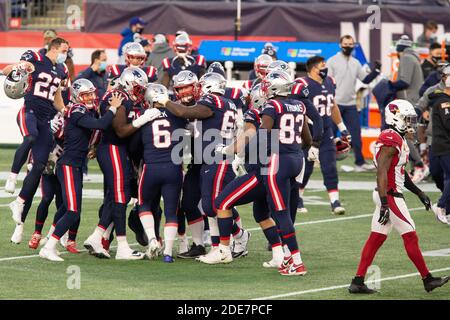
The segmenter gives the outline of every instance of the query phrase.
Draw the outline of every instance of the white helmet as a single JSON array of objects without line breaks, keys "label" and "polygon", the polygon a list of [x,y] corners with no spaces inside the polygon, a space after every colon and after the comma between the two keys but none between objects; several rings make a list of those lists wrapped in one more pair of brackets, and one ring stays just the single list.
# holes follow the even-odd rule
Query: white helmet
[{"label": "white helmet", "polygon": [[293,80],[291,76],[288,72],[282,71],[272,71],[262,80],[261,85],[261,89],[265,98],[270,99],[276,96],[287,96],[291,93],[291,89],[293,84]]},{"label": "white helmet", "polygon": [[266,101],[261,89],[261,84],[259,83],[254,86],[253,87],[250,93],[251,103],[250,102],[250,107],[253,109],[258,109],[264,105]]},{"label": "white helmet", "polygon": [[25,96],[27,92],[31,89],[32,85],[32,78],[31,74],[27,72],[23,69],[17,68],[15,67],[8,75],[4,81],[4,89],[5,93],[9,98],[14,99],[19,99]]},{"label": "white helmet", "polygon": [[119,79],[119,86],[126,92],[127,92],[131,99],[136,103],[141,102],[144,98],[145,91],[148,84],[148,79],[146,74],[143,70],[138,67],[127,67],[122,73]]},{"label": "white helmet", "polygon": [[[198,79],[196,75],[192,71],[188,70],[183,70],[173,77],[173,86],[174,92],[177,98],[183,103],[188,103],[198,99],[200,94]],[[184,92],[180,92],[179,90],[187,87],[191,87],[191,91],[184,90]]]},{"label": "white helmet", "polygon": [[[82,78],[75,81],[74,82],[71,87],[70,90],[72,100],[76,103],[80,103],[85,105],[89,108],[95,108],[98,104],[98,98],[96,94],[96,88],[90,80]],[[93,93],[96,95],[89,97],[87,97],[84,95]]]},{"label": "white helmet", "polygon": [[147,88],[145,92],[145,97],[146,107],[153,107],[154,102],[163,100],[168,99],[168,91],[166,87],[160,84],[152,83],[150,83]]},{"label": "white helmet", "polygon": [[192,41],[189,36],[186,32],[182,33],[181,33],[177,36],[176,37],[173,42],[173,49],[177,56],[183,56],[190,55],[190,54],[192,50]]},{"label": "white helmet", "polygon": [[226,85],[226,81],[224,77],[217,73],[206,73],[200,78],[199,82],[202,94],[217,93],[223,95],[225,92]]},{"label": "white helmet", "polygon": [[412,104],[406,100],[400,99],[396,99],[388,104],[385,109],[385,119],[386,123],[400,133],[414,132],[417,125],[417,114]]},{"label": "white helmet", "polygon": [[280,60],[277,60],[270,63],[266,70],[267,73],[269,73],[273,71],[285,71],[289,73],[290,72],[290,68],[288,64],[284,61]]},{"label": "white helmet", "polygon": [[130,42],[125,45],[123,49],[124,54],[125,58],[126,64],[130,66],[137,66],[135,65],[131,65],[131,63],[130,59],[135,58],[139,58],[143,59],[139,66],[143,65],[147,56],[145,51],[143,47],[140,43],[136,42]]}]

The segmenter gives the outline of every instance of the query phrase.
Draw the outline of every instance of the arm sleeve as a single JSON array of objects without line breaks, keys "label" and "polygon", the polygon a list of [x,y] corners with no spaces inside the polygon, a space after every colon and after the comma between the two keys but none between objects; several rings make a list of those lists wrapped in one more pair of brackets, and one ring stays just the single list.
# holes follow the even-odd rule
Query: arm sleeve
[{"label": "arm sleeve", "polygon": [[77,124],[78,126],[90,129],[97,129],[104,130],[108,128],[111,124],[114,114],[111,112],[106,112],[104,116],[99,119],[97,119],[86,114],[78,119]]},{"label": "arm sleeve", "polygon": [[324,128],[323,125],[323,120],[316,108],[309,99],[302,99],[302,101],[305,105],[306,109],[306,115],[313,121],[312,130],[313,135],[312,136],[314,142],[319,142],[322,140]]},{"label": "arm sleeve", "polygon": [[417,195],[422,192],[412,181],[407,171],[405,169],[405,172],[404,187],[413,193]]},{"label": "arm sleeve", "polygon": [[368,84],[374,80],[379,74],[379,72],[375,70],[372,70],[369,74],[362,79],[362,81],[364,84]]}]

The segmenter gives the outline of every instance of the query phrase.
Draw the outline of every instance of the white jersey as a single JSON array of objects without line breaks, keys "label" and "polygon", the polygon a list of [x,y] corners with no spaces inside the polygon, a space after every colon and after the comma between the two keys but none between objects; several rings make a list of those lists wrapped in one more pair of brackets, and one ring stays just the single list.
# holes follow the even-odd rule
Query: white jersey
[{"label": "white jersey", "polygon": [[376,142],[375,148],[375,152],[374,161],[377,166],[377,159],[382,146],[392,147],[396,148],[398,152],[394,156],[392,160],[390,168],[389,167],[387,178],[388,176],[387,191],[392,190],[395,192],[402,192],[404,189],[405,171],[405,167],[408,161],[409,155],[409,148],[406,141],[399,133],[391,129],[387,129],[382,131]]}]

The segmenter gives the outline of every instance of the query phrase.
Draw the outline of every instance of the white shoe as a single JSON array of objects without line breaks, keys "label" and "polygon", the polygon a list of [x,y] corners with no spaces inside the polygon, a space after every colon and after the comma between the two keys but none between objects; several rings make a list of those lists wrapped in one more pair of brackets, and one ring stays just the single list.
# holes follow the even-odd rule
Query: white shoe
[{"label": "white shoe", "polygon": [[178,253],[184,253],[188,252],[189,248],[189,243],[186,236],[183,236],[178,238],[179,244],[179,248]]},{"label": "white shoe", "polygon": [[271,258],[273,259],[267,262],[263,262],[263,267],[266,268],[277,268],[277,269],[282,266],[281,265],[283,261],[283,259],[282,259],[279,261],[278,261],[273,258]]},{"label": "white shoe", "polygon": [[98,258],[108,258],[109,260],[110,256],[109,253],[104,249],[101,243],[101,241],[97,241],[93,238],[92,234],[83,244],[85,248],[89,251],[89,253],[97,257]]},{"label": "white shoe", "polygon": [[19,202],[16,199],[9,204],[9,206],[12,212],[12,217],[15,223],[18,224],[23,224],[22,219],[22,213],[24,209],[24,204]]},{"label": "white shoe", "polygon": [[17,181],[14,179],[8,178],[6,181],[4,189],[6,193],[7,192],[11,194],[14,194]]},{"label": "white shoe", "polygon": [[362,166],[355,165],[355,172],[365,172],[375,170],[375,165],[367,163],[362,164],[364,165],[360,165]]},{"label": "white shoe", "polygon": [[436,219],[440,222],[444,224],[448,224],[447,218],[446,215],[445,209],[443,208],[438,207],[437,204],[434,204],[432,207],[432,209],[435,215]]},{"label": "white shoe", "polygon": [[20,244],[22,241],[23,232],[24,226],[23,224],[16,224],[16,226],[13,234],[10,240],[12,243],[16,244]]},{"label": "white shoe", "polygon": [[128,248],[123,250],[118,250],[116,253],[115,259],[118,260],[142,260],[145,256],[145,254],[141,252],[130,249],[132,248]]},{"label": "white shoe", "polygon": [[344,215],[346,210],[345,209],[344,207],[338,206],[339,207],[335,207],[332,211],[332,214],[337,215]]},{"label": "white shoe", "polygon": [[411,177],[412,182],[417,183],[421,182],[424,179],[429,175],[429,167],[426,165],[422,166],[424,167],[415,167],[414,170],[414,174],[412,178]]},{"label": "white shoe", "polygon": [[220,247],[212,249],[208,254],[199,257],[198,260],[201,262],[208,264],[214,264],[229,263],[233,261],[233,259],[231,251],[229,248],[218,248]]},{"label": "white shoe", "polygon": [[297,213],[301,214],[305,214],[308,213],[308,209],[304,207],[302,208],[297,208]]},{"label": "white shoe", "polygon": [[66,248],[68,240],[68,232],[66,232],[60,239],[59,241],[61,245],[65,248]]},{"label": "white shoe", "polygon": [[47,236],[43,237],[40,241],[39,246],[43,246],[48,242],[49,238],[49,236]]},{"label": "white shoe", "polygon": [[241,237],[238,239],[235,238],[234,243],[233,249],[232,250],[232,254],[233,258],[243,257],[247,255],[248,254],[248,250],[247,246],[251,235],[247,230],[243,229],[242,228],[243,233]]},{"label": "white shoe", "polygon": [[156,238],[152,238],[149,242],[148,248],[147,249],[145,253],[148,259],[152,259],[157,258],[159,254],[160,254],[162,249],[160,244],[158,240]]},{"label": "white shoe", "polygon": [[205,247],[213,245],[212,244],[212,243],[210,235],[210,231],[208,230],[204,230],[203,235],[203,239],[204,245]]},{"label": "white shoe", "polygon": [[64,261],[64,259],[60,258],[56,250],[51,250],[46,248],[46,247],[42,247],[39,253],[39,255],[40,257],[51,261],[60,262]]}]

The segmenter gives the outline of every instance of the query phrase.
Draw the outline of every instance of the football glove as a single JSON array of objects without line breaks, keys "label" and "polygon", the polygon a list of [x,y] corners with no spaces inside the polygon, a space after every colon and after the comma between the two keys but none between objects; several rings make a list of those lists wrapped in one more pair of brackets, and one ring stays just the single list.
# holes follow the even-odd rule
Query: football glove
[{"label": "football glove", "polygon": [[350,134],[347,130],[345,130],[341,132],[341,139],[346,142],[351,143],[352,138]]},{"label": "football glove", "polygon": [[218,153],[220,153],[224,155],[232,155],[234,154],[232,146],[234,145],[225,146],[224,144],[218,144],[215,148],[215,152]]},{"label": "football glove", "polygon": [[153,108],[145,110],[144,114],[139,117],[132,122],[133,127],[138,128],[142,127],[145,124],[159,117],[160,117],[161,113],[157,108]]},{"label": "football glove", "polygon": [[58,112],[50,122],[50,126],[52,133],[55,133],[60,130],[63,126],[64,122],[64,118],[62,114]]},{"label": "football glove", "polygon": [[310,161],[317,161],[319,158],[319,149],[317,147],[313,146],[311,146],[308,151],[307,160]]},{"label": "football glove", "polygon": [[422,203],[424,204],[425,208],[427,211],[430,210],[432,205],[431,202],[430,198],[423,192],[420,192],[418,195],[419,198]]},{"label": "football glove", "polygon": [[245,163],[244,159],[241,157],[236,155],[233,161],[232,162],[232,167],[233,171],[237,177],[244,175],[247,173],[244,167],[244,163]]},{"label": "football glove", "polygon": [[380,208],[380,210],[378,222],[382,225],[386,225],[389,220],[389,208],[386,197],[383,197],[381,200],[382,204]]}]

